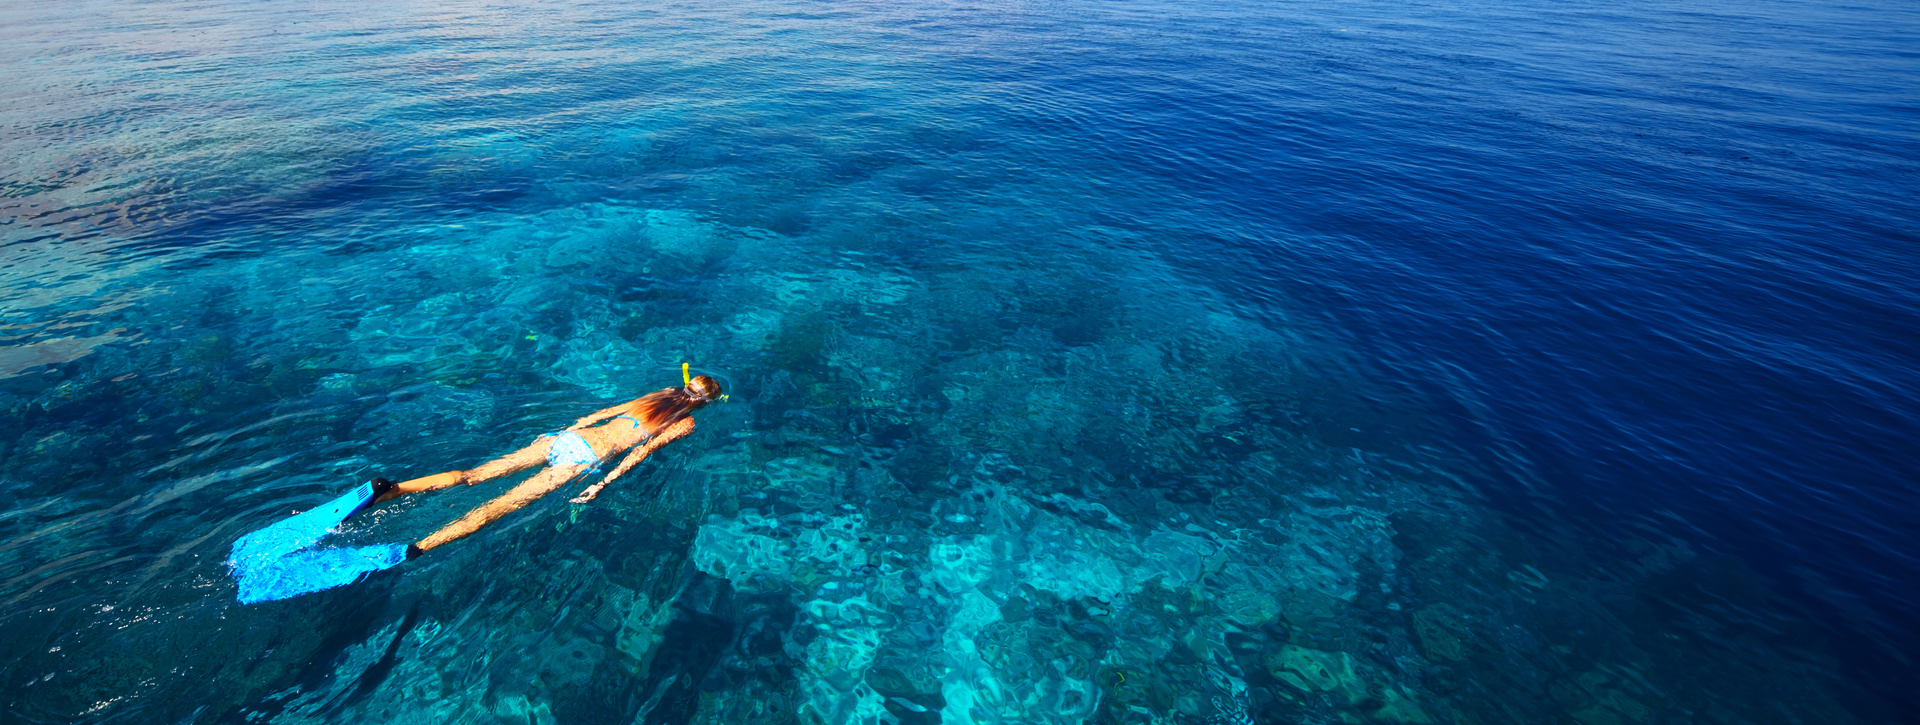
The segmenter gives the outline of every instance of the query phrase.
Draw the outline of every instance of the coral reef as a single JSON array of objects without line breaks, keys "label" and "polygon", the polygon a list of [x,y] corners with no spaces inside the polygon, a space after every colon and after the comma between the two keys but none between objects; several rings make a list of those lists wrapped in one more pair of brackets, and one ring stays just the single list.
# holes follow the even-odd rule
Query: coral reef
[{"label": "coral reef", "polygon": [[[1679,722],[1675,702],[1710,711],[1645,624],[1611,629],[1590,625],[1604,586],[1506,532],[1461,480],[1462,463],[1423,443],[1384,453],[1351,432],[1365,383],[1332,379],[1348,351],[1236,313],[1236,305],[1099,224],[1059,231],[1109,243],[974,249],[948,263],[910,267],[894,250],[835,250],[695,212],[594,202],[367,235],[357,255],[292,248],[273,261],[227,266],[166,289],[141,281],[152,269],[99,280],[95,295],[140,303],[81,315],[69,338],[3,359],[0,407],[17,424],[1,443],[11,520],[4,574],[37,583],[7,601],[49,603],[8,623],[15,648],[45,653],[6,666],[17,681],[71,657],[88,683],[36,700],[40,708],[76,712],[152,681],[162,664],[241,684],[204,705],[252,722],[659,721],[758,723],[1572,722],[1607,725]],[[725,379],[735,401],[703,411],[696,434],[586,507],[546,500],[422,564],[287,605],[355,608],[310,636],[288,634],[266,610],[190,604],[220,598],[221,573],[205,564],[246,527],[324,498],[346,479],[431,472],[496,455],[597,406],[675,383],[681,360]],[[100,617],[135,634],[30,636],[82,627],[64,615],[83,576],[152,582],[193,576],[208,596],[168,589],[149,606],[220,639],[131,647],[148,614]],[[480,487],[397,501],[349,523],[351,541],[406,541],[497,490]],[[1622,576],[1656,585],[1699,563],[1684,545],[1646,544]],[[57,495],[103,475],[153,479],[131,502],[95,502]],[[92,563],[89,546],[122,531],[162,555],[148,564]],[[1798,707],[1846,719],[1819,688],[1801,687]],[[786,222],[788,229],[861,237],[827,218]],[[136,436],[164,436],[163,458],[111,445]],[[1786,668],[1742,674],[1748,686],[1794,679]],[[231,523],[191,523],[198,509],[226,511]],[[965,235],[930,221],[919,238]],[[256,665],[209,653],[264,652]],[[66,302],[36,299],[52,315]]]}]

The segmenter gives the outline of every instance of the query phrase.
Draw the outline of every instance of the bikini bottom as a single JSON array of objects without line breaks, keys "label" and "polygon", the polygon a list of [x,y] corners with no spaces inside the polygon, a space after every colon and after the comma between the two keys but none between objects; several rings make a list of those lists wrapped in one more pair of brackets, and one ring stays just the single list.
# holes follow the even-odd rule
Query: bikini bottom
[{"label": "bikini bottom", "polygon": [[590,466],[597,465],[600,460],[591,447],[576,431],[564,431],[553,435],[547,454],[549,465],[558,466],[586,465]]}]

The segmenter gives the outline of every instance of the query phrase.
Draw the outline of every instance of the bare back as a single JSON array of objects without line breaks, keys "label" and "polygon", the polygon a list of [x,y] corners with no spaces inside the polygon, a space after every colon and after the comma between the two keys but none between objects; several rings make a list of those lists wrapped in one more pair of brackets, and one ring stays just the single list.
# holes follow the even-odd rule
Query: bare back
[{"label": "bare back", "polygon": [[654,437],[678,420],[655,421],[650,426],[647,422],[645,398],[639,398],[620,406],[614,416],[597,425],[576,430],[600,458],[609,458],[621,452],[643,443]]}]

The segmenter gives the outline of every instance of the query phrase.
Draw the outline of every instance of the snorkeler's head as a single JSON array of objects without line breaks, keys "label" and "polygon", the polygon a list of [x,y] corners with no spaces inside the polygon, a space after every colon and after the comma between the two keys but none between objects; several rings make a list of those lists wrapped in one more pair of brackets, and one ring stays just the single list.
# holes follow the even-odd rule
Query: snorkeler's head
[{"label": "snorkeler's head", "polygon": [[720,384],[714,379],[708,376],[702,375],[690,378],[684,388],[688,397],[697,403],[703,405],[718,399],[722,396],[722,389]]}]

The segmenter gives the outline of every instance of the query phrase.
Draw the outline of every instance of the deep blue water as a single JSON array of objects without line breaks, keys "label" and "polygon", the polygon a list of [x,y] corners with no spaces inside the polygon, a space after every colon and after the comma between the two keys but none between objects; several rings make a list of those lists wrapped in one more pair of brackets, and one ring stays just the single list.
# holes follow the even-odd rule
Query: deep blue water
[{"label": "deep blue water", "polygon": [[[1920,213],[1920,11],[1907,3],[1526,2],[1506,3],[224,3],[101,2],[0,8],[0,713],[17,722],[1574,722],[1895,722],[1914,712],[1920,578],[1916,251]],[[596,408],[674,383],[683,360],[727,382],[734,400],[699,414],[699,430],[584,507],[554,495],[479,535],[348,588],[242,608],[223,560],[233,539],[367,479],[467,467]],[[341,541],[412,541],[502,489],[485,486],[393,501],[347,523]]]}]

